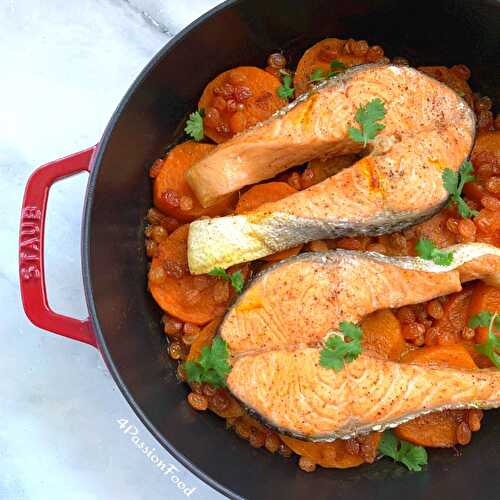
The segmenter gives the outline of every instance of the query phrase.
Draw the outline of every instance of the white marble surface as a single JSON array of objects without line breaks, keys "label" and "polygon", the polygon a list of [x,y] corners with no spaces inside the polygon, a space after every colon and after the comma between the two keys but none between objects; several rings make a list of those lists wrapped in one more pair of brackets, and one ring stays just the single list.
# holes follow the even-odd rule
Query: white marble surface
[{"label": "white marble surface", "polygon": [[[31,325],[22,312],[17,278],[17,236],[22,192],[29,174],[39,165],[96,143],[117,103],[139,71],[173,34],[220,1],[207,0],[1,0],[0,58],[3,67],[0,83],[0,301],[2,308],[0,366],[0,500],[93,500],[182,499],[185,495],[135,447],[119,428],[117,419],[127,419],[147,445],[155,446],[156,442],[134,415],[112,380],[95,349],[45,332]],[[77,317],[86,317],[79,258],[80,224],[86,175],[80,175],[57,184],[51,191],[47,224],[46,259],[47,281],[50,305],[56,310]],[[190,498],[212,499],[223,498],[191,474],[161,449],[158,457],[180,469],[176,474],[190,488],[196,488]]]}]

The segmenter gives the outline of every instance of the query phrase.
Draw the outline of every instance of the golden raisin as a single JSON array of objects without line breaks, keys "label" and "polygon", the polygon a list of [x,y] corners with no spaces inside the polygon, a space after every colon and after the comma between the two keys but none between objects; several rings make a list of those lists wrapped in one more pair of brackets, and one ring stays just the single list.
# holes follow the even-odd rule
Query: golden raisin
[{"label": "golden raisin", "polygon": [[314,472],[316,469],[316,465],[312,460],[307,457],[303,456],[301,456],[299,460],[299,465],[300,469],[306,472]]},{"label": "golden raisin", "polygon": [[170,357],[175,360],[178,360],[182,358],[184,354],[184,350],[182,345],[180,342],[174,341],[169,345],[168,350]]},{"label": "golden raisin", "polygon": [[476,227],[474,223],[471,219],[461,219],[458,224],[458,232],[461,242],[471,242],[475,240],[476,231]]},{"label": "golden raisin", "polygon": [[468,425],[471,431],[476,432],[480,430],[481,425],[481,421],[483,417],[484,414],[482,410],[474,409],[470,410],[469,410],[467,418]]},{"label": "golden raisin", "polygon": [[437,300],[431,300],[427,305],[426,309],[429,316],[430,316],[434,319],[440,319],[442,318],[444,314],[444,310],[442,304]]},{"label": "golden raisin", "polygon": [[272,67],[278,69],[284,68],[286,65],[287,61],[285,57],[282,53],[274,53],[269,55],[267,60],[267,64]]},{"label": "golden raisin", "polygon": [[265,442],[265,434],[257,429],[253,428],[252,428],[250,433],[249,442],[252,447],[257,448],[264,446]]},{"label": "golden raisin", "polygon": [[187,397],[189,403],[195,410],[199,411],[203,411],[207,409],[208,407],[208,402],[207,398],[203,394],[199,394],[192,392],[188,395],[188,399]]},{"label": "golden raisin", "polygon": [[408,306],[403,306],[405,307],[401,307],[397,312],[396,315],[398,319],[401,323],[412,323],[416,320],[415,314],[412,308]]},{"label": "golden raisin", "polygon": [[497,195],[500,194],[500,177],[495,176],[488,179],[486,183],[486,189],[492,193]]},{"label": "golden raisin", "polygon": [[461,422],[458,426],[456,432],[457,442],[461,445],[466,445],[470,443],[471,439],[471,430],[466,422]]},{"label": "golden raisin", "polygon": [[278,453],[285,458],[289,458],[291,457],[293,453],[291,449],[286,445],[283,443],[281,443],[278,450]]},{"label": "golden raisin", "polygon": [[146,253],[149,258],[154,257],[157,253],[158,247],[156,242],[152,240],[148,239],[147,238],[145,243],[146,249]]},{"label": "golden raisin", "polygon": [[265,447],[269,452],[274,453],[278,451],[281,441],[277,435],[273,434],[268,434],[266,437],[264,445]]},{"label": "golden raisin", "polygon": [[166,318],[164,322],[164,332],[168,335],[175,336],[173,335],[178,335],[181,331],[183,326],[182,322],[175,318]]},{"label": "golden raisin", "polygon": [[470,340],[474,339],[475,335],[475,331],[474,329],[467,326],[465,326],[462,331],[461,335],[464,340]]}]

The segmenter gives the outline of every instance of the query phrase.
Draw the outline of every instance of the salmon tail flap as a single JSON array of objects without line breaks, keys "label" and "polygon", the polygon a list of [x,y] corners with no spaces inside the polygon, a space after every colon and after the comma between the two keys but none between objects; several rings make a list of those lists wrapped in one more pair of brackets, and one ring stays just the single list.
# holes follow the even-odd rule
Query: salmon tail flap
[{"label": "salmon tail flap", "polygon": [[500,372],[493,370],[464,371],[396,363],[366,352],[339,372],[319,366],[319,354],[328,336],[337,331],[341,321],[360,322],[366,315],[378,310],[418,303],[461,290],[462,283],[475,278],[498,282],[500,275],[500,248],[480,243],[454,245],[444,250],[453,254],[453,262],[448,266],[440,266],[417,257],[390,257],[379,254],[340,250],[322,253],[307,253],[283,261],[256,276],[226,314],[219,329],[219,335],[226,341],[232,356],[232,370],[227,380],[228,388],[244,405],[269,425],[293,436],[314,441],[329,441],[395,426],[423,414],[444,409],[487,408],[500,406]]},{"label": "salmon tail flap", "polygon": [[384,127],[368,147],[369,154],[342,171],[311,187],[278,201],[264,204],[251,214],[196,221],[191,224],[188,243],[188,262],[192,274],[206,273],[216,266],[226,268],[237,263],[257,259],[311,240],[363,234],[374,235],[393,232],[426,219],[442,208],[448,195],[442,184],[442,169],[449,168],[456,171],[469,154],[473,144],[475,129],[474,114],[464,100],[450,88],[413,68],[393,65],[365,65],[346,71],[343,75],[324,82],[312,93],[301,97],[266,121],[222,144],[188,170],[187,180],[203,206],[211,206],[224,196],[245,186],[270,178],[287,169],[315,158],[355,153],[361,151],[361,145],[352,141],[348,134],[349,127],[358,127],[355,116],[358,109],[377,97],[384,102],[386,113],[382,122]]}]

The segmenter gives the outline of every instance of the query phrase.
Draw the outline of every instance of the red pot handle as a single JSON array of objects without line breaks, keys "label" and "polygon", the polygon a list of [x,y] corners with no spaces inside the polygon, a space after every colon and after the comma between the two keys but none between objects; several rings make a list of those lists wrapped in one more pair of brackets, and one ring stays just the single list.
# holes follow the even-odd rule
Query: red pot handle
[{"label": "red pot handle", "polygon": [[55,181],[82,171],[90,171],[93,155],[97,149],[97,145],[88,149],[43,165],[33,172],[28,181],[25,190],[21,214],[19,245],[19,260],[20,286],[24,311],[32,323],[41,328],[97,347],[96,339],[89,320],[80,320],[59,314],[51,310],[48,304],[46,293],[44,269],[44,231],[48,194],[50,188]]}]

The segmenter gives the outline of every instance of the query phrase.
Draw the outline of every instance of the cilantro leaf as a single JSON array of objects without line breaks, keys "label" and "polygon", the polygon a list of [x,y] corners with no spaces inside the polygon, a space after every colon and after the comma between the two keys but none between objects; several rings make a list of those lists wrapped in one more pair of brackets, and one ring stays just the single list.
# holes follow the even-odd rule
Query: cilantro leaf
[{"label": "cilantro leaf", "polygon": [[331,70],[328,74],[327,77],[329,78],[337,75],[341,73],[347,69],[347,67],[345,64],[338,60],[331,60],[330,65]]},{"label": "cilantro leaf", "polygon": [[244,278],[241,272],[239,271],[234,273],[233,273],[230,280],[233,287],[237,292],[237,293],[241,293],[243,289],[244,285]]},{"label": "cilantro leaf", "polygon": [[455,172],[448,168],[444,169],[442,176],[444,188],[451,194],[450,199],[451,203],[456,203],[458,212],[462,218],[468,218],[477,216],[478,212],[470,208],[462,197],[462,193],[465,183],[475,180],[475,178],[472,174],[473,170],[473,165],[469,160],[465,160],[460,167],[458,172]]},{"label": "cilantro leaf", "polygon": [[425,448],[421,446],[416,446],[406,441],[401,441],[401,445],[398,454],[398,460],[402,463],[411,471],[418,472],[422,470],[422,465],[426,465],[428,461],[427,452]]},{"label": "cilantro leaf", "polygon": [[311,74],[308,81],[312,83],[313,82],[317,82],[325,80],[327,77],[324,72],[321,68],[316,68]]},{"label": "cilantro leaf", "polygon": [[378,122],[384,118],[386,113],[385,106],[382,100],[378,98],[375,98],[367,103],[365,106],[361,106],[357,111],[355,117],[356,121],[360,126],[361,128],[350,127],[348,131],[349,137],[356,142],[362,142],[366,148],[368,141],[374,139],[378,132],[384,129],[386,126]]},{"label": "cilantro leaf", "polygon": [[500,318],[497,312],[493,313],[486,311],[482,311],[470,319],[468,324],[470,328],[484,327],[488,327],[488,336],[486,341],[480,344],[475,345],[475,349],[480,353],[488,357],[498,369],[500,366],[500,336],[496,335],[494,330],[500,331]]},{"label": "cilantro leaf", "polygon": [[226,378],[231,369],[228,359],[229,353],[226,342],[219,337],[215,337],[210,347],[204,346],[199,357],[196,361],[187,360],[184,364],[184,369],[188,381],[192,383],[195,382],[206,382],[216,387],[224,387],[226,384]]},{"label": "cilantro leaf", "polygon": [[399,462],[406,466],[411,471],[418,472],[422,470],[422,465],[426,465],[428,461],[427,452],[425,448],[420,446],[416,446],[406,441],[400,440],[390,431],[386,431],[383,435],[378,447],[380,453],[393,459],[394,461]]},{"label": "cilantro leaf", "polygon": [[238,271],[230,275],[223,268],[219,267],[214,267],[207,275],[218,277],[223,279],[231,283],[232,287],[235,289],[237,293],[241,293],[243,289],[244,285],[244,278],[241,272]]},{"label": "cilantro leaf", "polygon": [[387,431],[383,433],[383,434],[379,444],[378,450],[384,455],[396,460],[397,455],[398,451],[398,439],[391,431]]},{"label": "cilantro leaf", "polygon": [[[349,363],[353,361],[360,355],[362,350],[361,343],[361,339],[363,335],[362,329],[358,326],[350,322],[341,322],[339,326],[342,335],[333,335],[329,337],[320,353],[320,365],[326,368],[331,368],[338,372],[344,367],[346,362]],[[347,337],[351,342],[344,341]]]},{"label": "cilantro leaf", "polygon": [[446,266],[450,265],[453,261],[453,252],[446,252],[441,250],[437,248],[431,240],[425,239],[419,239],[415,245],[415,249],[418,255],[423,259],[432,261],[436,264],[442,266]]},{"label": "cilantro leaf", "polygon": [[184,131],[189,135],[196,141],[200,141],[204,138],[203,117],[203,109],[198,109],[198,110],[190,114],[185,127]]},{"label": "cilantro leaf", "polygon": [[[486,311],[482,311],[471,317],[469,321],[468,326],[472,328],[483,327],[488,327],[493,317],[493,313]],[[495,321],[495,327],[500,329],[500,317],[497,317]]]},{"label": "cilantro leaf", "polygon": [[292,85],[292,78],[289,74],[285,74],[283,77],[283,82],[281,86],[277,88],[277,94],[280,98],[285,99],[290,99],[294,97],[294,89]]},{"label": "cilantro leaf", "polygon": [[343,70],[347,69],[347,66],[341,61],[337,60],[333,60],[330,62],[330,66],[332,70]]}]

